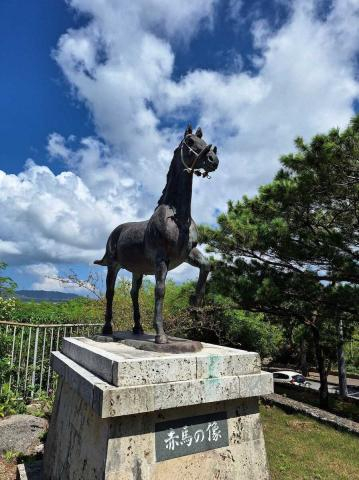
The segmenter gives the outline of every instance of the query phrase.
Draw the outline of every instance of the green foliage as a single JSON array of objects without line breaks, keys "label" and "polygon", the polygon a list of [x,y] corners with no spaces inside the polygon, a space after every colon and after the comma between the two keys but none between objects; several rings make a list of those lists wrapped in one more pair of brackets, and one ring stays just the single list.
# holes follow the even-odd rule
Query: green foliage
[{"label": "green foliage", "polygon": [[16,302],[17,301],[13,298],[6,298],[0,297],[0,320],[10,320],[13,318],[15,310]]},{"label": "green foliage", "polygon": [[347,371],[355,374],[359,374],[359,327],[354,332],[352,337],[350,341],[345,345],[345,354],[347,365]]},{"label": "green foliage", "polygon": [[36,393],[36,400],[31,401],[26,407],[26,413],[39,417],[48,418],[51,414],[55,397],[53,394],[48,394],[45,392],[41,391]]},{"label": "green foliage", "polygon": [[[7,297],[12,296],[15,294],[15,290],[17,286],[15,282],[9,277],[5,276],[0,276],[0,297]],[[5,270],[7,266],[6,263],[0,261],[0,271]]]},{"label": "green foliage", "polygon": [[231,311],[231,320],[229,324],[229,328],[228,337],[232,339],[232,342],[238,344],[241,348],[252,351],[259,352],[262,358],[267,357],[275,356],[283,342],[283,333],[281,328],[269,322],[263,314],[255,314],[236,309]]},{"label": "green foliage", "polygon": [[2,456],[7,463],[13,463],[16,459],[22,455],[22,452],[20,452],[8,450],[9,451],[5,451]]},{"label": "green foliage", "polygon": [[[194,282],[188,282],[179,285],[169,279],[166,283],[166,292],[163,310],[167,331],[173,335],[180,336],[193,336],[201,340],[231,345],[258,351],[264,356],[273,355],[281,341],[281,334],[279,328],[270,324],[261,314],[253,314],[234,308],[230,299],[219,295],[215,292],[208,294],[208,306],[202,309],[198,308],[194,309],[189,307],[190,299],[194,292],[195,286]],[[60,303],[42,302],[24,302],[17,300],[11,313],[11,321],[35,324],[93,323],[102,323],[105,309],[105,299],[99,294],[96,299],[90,299],[82,298]],[[114,322],[115,329],[120,330],[131,329],[133,324],[132,302],[130,297],[131,281],[125,278],[119,278],[116,287],[113,306]],[[139,301],[143,325],[146,331],[153,331],[154,291],[154,283],[146,279],[140,291]],[[10,360],[8,355],[11,350],[12,337],[0,338],[0,354],[2,348],[4,357],[3,362],[4,382],[9,376]],[[75,280],[71,277],[70,281],[80,283],[80,278]],[[42,343],[42,336],[38,342]]]},{"label": "green foliage", "polygon": [[[234,307],[230,299],[209,291],[207,298],[207,305],[202,308],[189,308],[189,299],[194,292],[195,286],[193,282],[178,284],[170,280],[166,284],[166,292],[163,311],[167,330],[171,335],[198,339],[204,341],[239,347],[260,352],[264,356],[273,356],[283,340],[281,330],[278,326],[270,324],[262,314],[256,314],[245,312]],[[121,278],[116,287],[114,302],[114,321],[116,329],[132,329],[132,304],[130,294],[131,282]],[[147,280],[140,291],[139,299],[142,321],[146,331],[153,331],[154,285],[151,281]]]},{"label": "green foliage", "polygon": [[213,277],[213,288],[232,299],[238,306],[252,312],[261,312],[286,322],[306,324],[311,329],[319,366],[323,374],[329,358],[335,355],[339,319],[343,321],[345,338],[349,338],[359,317],[359,231],[358,227],[359,195],[359,116],[342,133],[335,129],[326,134],[315,136],[309,145],[300,138],[296,140],[297,153],[281,157],[282,168],[271,183],[260,188],[258,195],[251,199],[244,197],[241,201],[228,203],[228,211],[218,217],[218,228],[201,227],[201,237],[209,246],[209,250],[220,256]]},{"label": "green foliage", "polygon": [[[0,320],[7,320],[11,319],[15,309],[15,299],[11,297],[15,295],[16,284],[10,277],[0,276]],[[5,270],[7,266],[4,262],[0,262],[0,271]]]},{"label": "green foliage", "polygon": [[12,338],[10,335],[6,335],[5,332],[0,330],[0,386],[7,382],[10,375],[12,371],[11,364],[10,355],[12,343]]},{"label": "green foliage", "polygon": [[7,383],[1,385],[0,400],[0,417],[4,417],[9,415],[25,413],[26,411],[26,406],[23,400],[17,398],[17,396],[15,392],[11,390],[10,385]]},{"label": "green foliage", "polygon": [[[180,285],[169,279],[166,283],[166,293],[164,301],[163,313],[166,320],[167,328],[171,328],[171,326],[178,318],[187,318],[189,299],[194,290],[193,282],[184,283]],[[132,328],[133,322],[132,302],[130,294],[131,285],[131,281],[124,278],[120,278],[116,286],[113,306],[114,316],[114,324],[116,329],[121,330]],[[139,302],[141,314],[141,320],[145,330],[148,331],[153,331],[154,297],[154,283],[146,279],[144,282],[139,294]]]},{"label": "green foliage", "polygon": [[[102,323],[104,318],[105,304],[105,299],[78,298],[70,301],[57,303],[49,302],[25,302],[16,300],[9,316],[12,321],[19,322],[37,324],[93,323]],[[132,303],[130,293],[131,281],[125,278],[120,278],[116,286],[114,301],[114,321],[116,329],[125,329],[132,327]],[[192,283],[178,285],[170,279],[166,284],[166,294],[164,308],[165,316],[171,317],[188,306],[189,296],[193,289]],[[141,289],[139,300],[143,321],[148,329],[152,329],[154,301],[154,284],[149,280],[145,280]],[[1,302],[0,304],[0,315],[1,313]]]},{"label": "green foliage", "polygon": [[[259,298],[273,296],[277,303],[282,290],[280,282],[285,272],[285,281],[291,279],[290,293],[304,283],[305,292],[310,294],[309,303],[318,293],[325,296],[328,287],[328,295],[342,301],[344,310],[353,313],[350,308],[354,295],[358,296],[358,291],[353,289],[359,282],[358,248],[359,244],[358,219],[359,189],[359,133],[356,128],[357,120],[341,134],[337,130],[315,137],[309,146],[297,138],[298,153],[282,157],[283,168],[279,171],[272,183],[261,187],[258,195],[252,199],[245,198],[238,202],[228,202],[228,213],[218,216],[219,229],[202,228],[202,236],[209,244],[213,251],[221,253],[228,271],[229,267],[238,272],[257,273],[265,268],[267,275],[259,277],[256,292],[247,289],[247,297],[258,292]],[[243,259],[250,260],[250,269],[243,263]],[[303,312],[304,303],[298,310]]]},{"label": "green foliage", "polygon": [[80,298],[64,302],[55,303],[49,302],[25,302],[17,300],[12,315],[12,321],[36,324],[53,324],[76,323],[96,323],[102,321],[103,313],[103,305],[100,301],[84,298]]}]

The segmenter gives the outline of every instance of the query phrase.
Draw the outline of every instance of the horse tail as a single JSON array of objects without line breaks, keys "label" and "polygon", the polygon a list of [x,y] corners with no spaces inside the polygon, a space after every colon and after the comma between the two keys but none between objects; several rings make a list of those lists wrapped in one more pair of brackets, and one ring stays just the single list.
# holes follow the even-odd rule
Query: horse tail
[{"label": "horse tail", "polygon": [[96,260],[92,263],[103,266],[108,266],[109,264],[108,259],[107,252],[106,252],[101,260]]},{"label": "horse tail", "polygon": [[114,229],[110,235],[107,241],[105,254],[101,260],[95,260],[94,263],[95,264],[103,266],[109,266],[116,262],[116,257],[117,243],[122,229],[122,225],[120,225]]}]

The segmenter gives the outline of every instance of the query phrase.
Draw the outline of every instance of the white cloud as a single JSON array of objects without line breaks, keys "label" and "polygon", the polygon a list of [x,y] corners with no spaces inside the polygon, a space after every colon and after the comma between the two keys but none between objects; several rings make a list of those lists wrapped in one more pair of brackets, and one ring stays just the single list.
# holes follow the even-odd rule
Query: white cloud
[{"label": "white cloud", "polygon": [[2,254],[14,254],[16,255],[21,253],[18,247],[16,242],[0,240],[0,252],[2,252]]},{"label": "white cloud", "polygon": [[[198,114],[207,139],[218,144],[221,163],[211,182],[196,181],[193,200],[195,218],[201,221],[213,221],[213,203],[222,210],[228,198],[237,198],[246,193],[253,193],[260,184],[269,180],[277,168],[279,155],[292,149],[294,136],[301,134],[308,138],[318,131],[324,131],[334,125],[344,126],[352,114],[352,101],[359,94],[352,59],[358,48],[358,9],[354,1],[340,0],[325,21],[317,19],[312,1],[297,2],[286,24],[278,31],[271,31],[270,25],[263,20],[256,20],[252,27],[256,46],[262,49],[260,60],[261,68],[257,76],[242,72],[230,75],[208,70],[192,70],[178,82],[173,81],[172,74],[175,55],[168,27],[157,36],[153,25],[162,21],[168,2],[156,3],[148,19],[146,9],[125,9],[123,2],[111,3],[107,10],[102,4],[88,0],[76,0],[73,4],[76,8],[92,13],[94,19],[87,27],[75,32],[69,32],[61,38],[56,55],[57,60],[71,84],[90,107],[100,134],[117,150],[123,152],[132,169],[127,172],[141,184],[143,198],[153,202],[160,193],[171,150],[176,143],[179,132],[159,129],[159,121],[165,116],[181,119]],[[182,18],[174,16],[168,21],[175,35]],[[105,61],[95,61],[98,45],[106,50]],[[231,2],[231,12],[240,15],[240,2]],[[85,50],[82,44],[85,38],[88,46]],[[154,168],[158,175],[150,175]],[[196,32],[192,25],[189,32]]]},{"label": "white cloud", "polygon": [[32,289],[36,290],[57,291],[64,291],[64,286],[57,280],[53,277],[57,277],[59,273],[57,268],[53,265],[48,263],[38,264],[29,265],[24,269],[25,273],[29,274],[33,276],[37,277],[37,279],[32,285]]},{"label": "white cloud", "polygon": [[[191,70],[176,82],[172,77],[177,48],[190,48],[190,42],[200,28],[210,29],[219,1],[189,0],[177,4],[168,0],[157,0],[132,2],[104,0],[70,0],[70,4],[80,12],[89,14],[91,19],[86,26],[63,34],[53,55],[68,80],[73,92],[90,110],[100,138],[66,139],[59,133],[49,133],[48,150],[50,155],[61,159],[69,170],[56,176],[47,168],[29,163],[23,173],[17,176],[0,173],[0,206],[6,213],[3,219],[0,254],[14,262],[90,262],[103,248],[109,231],[119,222],[149,217],[163,188],[166,171],[180,134],[175,128],[161,128],[161,121],[170,118],[177,122],[198,117],[206,140],[219,146],[220,165],[210,181],[195,178],[193,197],[193,216],[198,221],[214,222],[214,209],[224,209],[227,199],[254,193],[259,185],[270,180],[277,169],[279,156],[292,150],[294,137],[301,134],[306,138],[335,126],[345,126],[353,113],[352,103],[359,93],[354,60],[359,48],[359,6],[357,0],[337,0],[325,19],[317,18],[314,0],[293,3],[289,19],[278,31],[258,17],[252,25],[252,33],[259,52],[253,60],[259,70],[256,74],[240,71],[235,65],[231,74],[207,70]],[[231,11],[237,17],[241,14],[241,2],[230,1]],[[233,45],[233,51],[240,53],[240,45]]]},{"label": "white cloud", "polygon": [[241,11],[243,7],[243,0],[229,0],[228,7],[228,17],[232,20],[236,22],[238,22],[238,21],[241,16]]},{"label": "white cloud", "polygon": [[31,264],[20,270],[22,274],[27,274],[35,278],[31,286],[32,290],[58,291],[70,293],[74,293],[80,295],[89,296],[89,293],[92,289],[90,283],[87,289],[85,285],[81,287],[76,285],[76,283],[66,282],[62,282],[59,278],[69,279],[65,276],[63,277],[56,266],[50,263],[40,263],[38,264]]},{"label": "white cloud", "polygon": [[117,223],[125,220],[133,211],[118,204],[114,209],[108,198],[97,198],[86,186],[80,177],[69,170],[55,176],[48,167],[37,165],[29,161],[24,172],[18,175],[8,175],[0,170],[0,208],[3,213],[1,227],[0,257],[6,259],[9,264],[23,264],[37,262],[90,262],[103,252],[104,237]]}]

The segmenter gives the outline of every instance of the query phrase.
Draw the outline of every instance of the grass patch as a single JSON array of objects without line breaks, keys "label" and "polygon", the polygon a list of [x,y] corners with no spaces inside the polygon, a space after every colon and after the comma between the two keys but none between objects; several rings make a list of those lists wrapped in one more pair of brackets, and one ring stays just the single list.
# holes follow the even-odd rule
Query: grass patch
[{"label": "grass patch", "polygon": [[[275,387],[275,393],[280,394],[292,399],[311,405],[319,408],[319,392],[308,389],[303,387],[293,388],[290,386],[284,386],[276,384]],[[351,402],[329,394],[329,406],[328,411],[332,413],[349,419],[354,421],[359,422],[359,402]]]},{"label": "grass patch", "polygon": [[8,450],[10,451],[5,451],[2,456],[3,456],[3,459],[8,463],[14,463],[17,458],[23,454],[20,452],[14,451]]},{"label": "grass patch", "polygon": [[261,405],[261,414],[268,458],[272,480],[359,480],[359,438],[348,433],[342,432],[302,415],[286,413],[279,408]]}]

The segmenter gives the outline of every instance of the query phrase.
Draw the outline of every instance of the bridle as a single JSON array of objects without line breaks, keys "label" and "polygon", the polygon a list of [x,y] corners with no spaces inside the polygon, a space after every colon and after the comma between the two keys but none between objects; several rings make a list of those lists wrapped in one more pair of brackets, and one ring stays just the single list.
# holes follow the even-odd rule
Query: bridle
[{"label": "bridle", "polygon": [[[186,142],[186,138],[184,138],[181,143],[180,148],[181,157],[181,161],[184,167],[184,171],[185,171],[190,174],[194,174],[198,176],[203,176],[201,177],[209,179],[211,178],[208,173],[207,171],[201,172],[200,169],[196,169],[195,167],[198,160],[198,159],[203,151],[207,146],[203,148],[203,150],[202,151],[198,153],[189,146]],[[183,145],[185,145],[194,155],[195,156],[191,166],[189,166],[185,163],[183,153]],[[212,147],[211,145],[211,149],[212,151]]]}]

